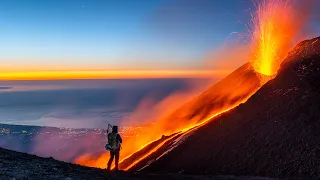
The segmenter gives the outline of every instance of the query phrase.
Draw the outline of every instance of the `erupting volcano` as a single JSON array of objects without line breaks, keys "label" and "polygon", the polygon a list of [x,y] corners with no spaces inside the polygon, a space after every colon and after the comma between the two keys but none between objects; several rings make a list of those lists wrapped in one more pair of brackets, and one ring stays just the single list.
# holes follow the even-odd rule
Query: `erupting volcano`
[{"label": "erupting volcano", "polygon": [[[195,130],[212,120],[217,116],[236,107],[240,104],[245,102],[263,86],[263,85],[276,76],[282,62],[298,39],[303,25],[304,18],[298,17],[298,7],[293,5],[293,1],[289,0],[263,0],[256,4],[256,11],[252,13],[252,21],[248,31],[250,42],[248,46],[252,51],[251,56],[247,58],[249,62],[242,66],[200,95],[175,110],[167,108],[171,106],[167,101],[161,102],[164,111],[154,115],[146,129],[144,134],[140,134],[138,138],[130,138],[124,140],[122,154],[121,168],[128,170],[142,161],[148,164],[145,159],[157,151],[165,149],[169,142],[176,142],[180,141],[191,134]],[[83,165],[104,168],[109,154],[104,152],[104,154],[84,155],[76,159],[75,163]],[[178,98],[184,98],[183,95]]]},{"label": "erupting volcano", "polygon": [[320,37],[314,37],[320,33],[320,0],[148,0],[119,0],[43,1],[29,0],[28,3],[5,2],[0,5],[3,24],[2,69],[0,73],[0,179],[121,179],[125,180],[164,179],[174,180],[191,179],[197,180],[210,179],[250,180],[283,179],[320,179]]}]

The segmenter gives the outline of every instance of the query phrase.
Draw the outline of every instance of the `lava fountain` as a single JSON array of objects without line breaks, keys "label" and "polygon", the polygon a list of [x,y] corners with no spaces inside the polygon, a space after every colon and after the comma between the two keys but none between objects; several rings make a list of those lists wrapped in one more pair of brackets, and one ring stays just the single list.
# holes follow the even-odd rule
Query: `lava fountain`
[{"label": "lava fountain", "polygon": [[251,62],[256,71],[267,76],[272,76],[276,74],[278,69],[292,47],[294,43],[296,43],[306,20],[305,16],[302,12],[308,2],[300,1],[303,5],[298,8],[296,4],[295,6],[293,0],[263,0],[256,4],[255,5],[257,10],[252,15],[252,20],[251,27],[249,27],[252,40],[252,46],[253,54],[251,58]]},{"label": "lava fountain", "polygon": [[[187,133],[189,129],[203,125],[205,121],[211,120],[215,116],[235,107],[244,102],[254,94],[266,81],[262,81],[261,77],[268,80],[276,75],[281,63],[288,53],[298,36],[303,24],[302,18],[298,18],[297,8],[291,0],[261,0],[256,5],[256,10],[252,15],[252,22],[249,27],[250,45],[252,52],[250,59],[250,63],[244,65],[216,84],[202,94],[192,99],[188,102],[181,106],[175,106],[172,109],[172,104],[179,99],[170,97],[165,100],[160,102],[155,108],[157,109],[144,133],[140,134],[138,138],[133,138],[125,139],[123,145],[122,158],[122,162],[125,161],[125,165],[121,165],[123,169],[128,169],[159,149],[168,141],[176,136],[175,134]],[[103,154],[87,155],[80,156],[75,161],[75,163],[94,167],[105,168],[108,158],[108,152]],[[177,96],[180,100],[186,98],[186,96]],[[146,111],[153,111],[150,107],[143,110]],[[172,138],[160,138],[164,135]],[[134,119],[139,122],[142,119]]]}]

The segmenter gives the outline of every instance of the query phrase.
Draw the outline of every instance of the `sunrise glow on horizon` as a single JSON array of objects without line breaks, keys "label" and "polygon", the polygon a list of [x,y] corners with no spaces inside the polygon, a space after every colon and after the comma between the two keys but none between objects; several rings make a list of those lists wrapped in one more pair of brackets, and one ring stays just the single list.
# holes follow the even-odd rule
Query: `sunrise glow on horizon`
[{"label": "sunrise glow on horizon", "polygon": [[0,73],[0,80],[53,80],[76,79],[125,79],[156,78],[221,78],[230,73],[230,70],[209,71],[197,70],[175,70],[177,71],[169,70],[110,70],[106,71],[101,70],[97,71],[45,71],[23,72],[4,72]]}]

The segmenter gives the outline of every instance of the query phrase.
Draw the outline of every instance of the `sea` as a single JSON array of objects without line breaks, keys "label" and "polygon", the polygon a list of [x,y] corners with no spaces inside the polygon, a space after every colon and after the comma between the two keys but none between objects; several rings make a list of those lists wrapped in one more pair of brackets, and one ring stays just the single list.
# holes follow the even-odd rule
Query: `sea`
[{"label": "sea", "polygon": [[164,99],[174,92],[187,91],[195,86],[205,88],[213,79],[110,79],[108,80],[66,80],[44,81],[0,81],[0,123],[5,124],[28,125],[57,127],[74,128],[96,128],[107,127],[108,124],[116,124],[124,117],[130,115],[144,99],[151,99],[155,103]]}]

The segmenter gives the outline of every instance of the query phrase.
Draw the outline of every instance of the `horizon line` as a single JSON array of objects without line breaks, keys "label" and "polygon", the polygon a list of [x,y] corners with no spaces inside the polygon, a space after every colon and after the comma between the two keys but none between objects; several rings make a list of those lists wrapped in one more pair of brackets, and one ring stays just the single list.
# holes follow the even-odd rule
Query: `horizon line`
[{"label": "horizon line", "polygon": [[209,78],[215,77],[220,78],[225,76],[229,74],[232,70],[99,70],[93,71],[80,70],[76,71],[26,71],[8,72],[4,72],[0,73],[0,81],[7,81],[30,80],[84,80],[97,79],[95,80],[102,79],[139,79],[178,78]]}]

